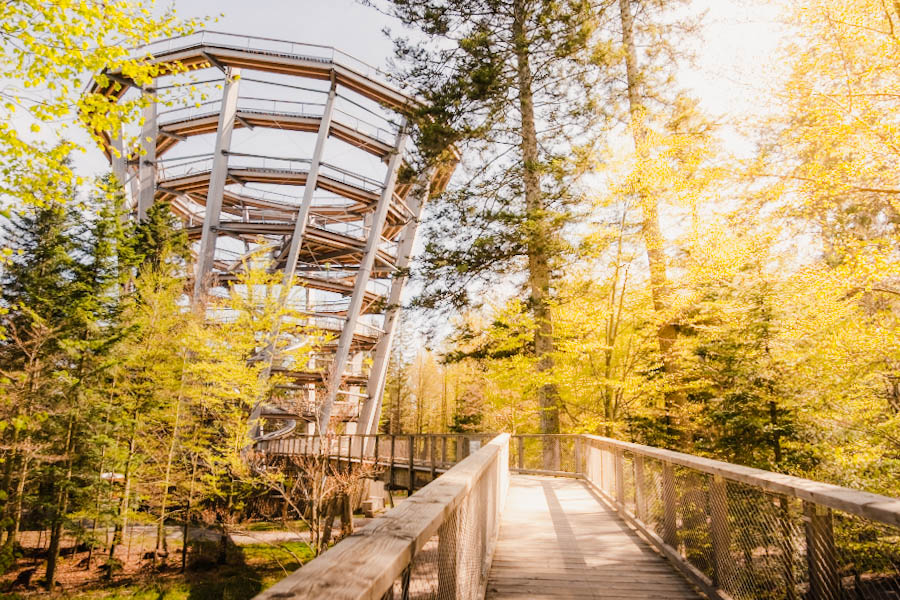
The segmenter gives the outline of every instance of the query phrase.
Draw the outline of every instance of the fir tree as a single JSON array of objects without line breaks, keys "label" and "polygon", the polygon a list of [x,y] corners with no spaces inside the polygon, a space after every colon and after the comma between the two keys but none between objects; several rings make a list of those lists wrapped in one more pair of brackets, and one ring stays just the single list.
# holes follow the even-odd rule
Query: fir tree
[{"label": "fir tree", "polygon": [[[534,352],[539,373],[552,370],[554,345],[551,307],[555,281],[568,249],[561,233],[572,218],[579,199],[576,183],[600,121],[595,99],[603,90],[605,51],[593,44],[600,14],[591,2],[582,0],[493,2],[489,1],[393,0],[388,11],[428,40],[396,38],[395,45],[404,80],[409,81],[425,96],[425,109],[414,117],[425,159],[433,159],[453,143],[478,156],[478,164],[464,165],[469,180],[440,200],[430,222],[421,276],[429,281],[428,292],[418,300],[422,306],[464,306],[504,274],[521,283],[534,321]],[[559,433],[559,393],[550,382],[538,388],[542,433]]]}]

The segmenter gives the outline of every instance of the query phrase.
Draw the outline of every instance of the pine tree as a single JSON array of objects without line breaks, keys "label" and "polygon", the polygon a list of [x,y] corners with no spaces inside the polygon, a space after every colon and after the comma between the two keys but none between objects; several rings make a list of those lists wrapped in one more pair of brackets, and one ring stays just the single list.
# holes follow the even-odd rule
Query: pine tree
[{"label": "pine tree", "polygon": [[55,450],[53,426],[63,399],[63,390],[53,373],[69,366],[64,342],[69,333],[70,299],[75,288],[74,243],[70,233],[76,223],[72,207],[59,202],[56,193],[50,193],[45,199],[14,214],[4,226],[3,235],[13,250],[0,278],[2,285],[0,296],[6,313],[3,319],[4,338],[0,342],[0,361],[5,387],[2,423],[5,446],[2,487],[6,501],[3,505],[4,525],[7,533],[3,548],[3,567],[8,567],[12,560],[29,476],[36,474],[36,457],[42,450],[50,454]]},{"label": "pine tree", "polygon": [[[419,301],[420,306],[463,306],[505,274],[520,280],[535,324],[534,350],[538,372],[552,371],[553,327],[551,310],[554,282],[567,248],[561,233],[572,217],[579,197],[574,185],[599,121],[595,100],[601,89],[603,70],[595,68],[605,59],[604,49],[592,45],[599,15],[591,2],[578,0],[539,2],[520,0],[504,3],[490,1],[394,0],[387,10],[426,40],[395,38],[396,55],[404,68],[401,76],[425,96],[425,109],[413,116],[425,160],[436,157],[453,143],[478,156],[476,164],[464,165],[469,181],[440,200],[430,222],[422,274],[429,282],[428,291]],[[559,394],[551,382],[538,389],[542,433],[559,433]]]}]

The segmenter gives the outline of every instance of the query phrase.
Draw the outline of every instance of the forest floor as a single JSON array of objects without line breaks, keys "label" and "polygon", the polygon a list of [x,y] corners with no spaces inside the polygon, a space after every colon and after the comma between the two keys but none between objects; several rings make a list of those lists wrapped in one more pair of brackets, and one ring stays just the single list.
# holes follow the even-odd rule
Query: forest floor
[{"label": "forest floor", "polygon": [[[130,526],[118,557],[123,563],[111,580],[107,580],[103,565],[106,561],[105,552],[95,551],[88,569],[88,550],[76,546],[73,539],[65,540],[62,550],[57,592],[49,596],[40,582],[45,576],[46,532],[25,532],[21,535],[22,555],[15,568],[0,578],[0,600],[19,600],[38,596],[91,600],[103,598],[141,600],[243,600],[251,598],[312,558],[308,544],[308,532],[297,522],[284,529],[280,523],[254,523],[242,527],[230,534],[226,564],[216,564],[220,535],[213,530],[195,529],[189,535],[188,570],[181,573],[182,548],[181,531],[176,527],[166,527],[169,555],[166,562],[152,560],[156,536],[155,526]],[[354,518],[355,527],[361,527],[367,519]]]}]

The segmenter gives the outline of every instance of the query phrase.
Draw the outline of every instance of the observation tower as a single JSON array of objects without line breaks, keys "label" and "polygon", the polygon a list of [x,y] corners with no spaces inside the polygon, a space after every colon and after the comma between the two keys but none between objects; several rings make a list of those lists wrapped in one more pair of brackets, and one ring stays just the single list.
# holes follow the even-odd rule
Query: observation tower
[{"label": "observation tower", "polygon": [[[346,432],[373,433],[377,427],[386,372],[406,272],[423,207],[429,196],[444,191],[456,161],[427,169],[410,182],[397,177],[413,149],[402,114],[418,101],[395,86],[387,74],[331,47],[204,31],[148,44],[136,51],[158,63],[181,63],[187,72],[163,76],[143,88],[120,73],[106,73],[107,87],[93,81],[89,90],[119,101],[139,95],[166,96],[166,103],[153,101],[144,108],[142,130],[106,137],[103,148],[119,181],[123,182],[135,219],[143,219],[153,202],[168,201],[188,232],[195,259],[194,300],[224,292],[245,266],[247,256],[266,255],[287,284],[295,283],[284,295],[308,328],[333,334],[309,365],[292,365],[272,356],[272,370],[286,374],[288,383],[250,418],[283,421],[267,434],[257,431],[257,437],[273,437],[303,426],[307,432],[343,421]],[[122,148],[122,140],[138,134],[141,148]]]}]

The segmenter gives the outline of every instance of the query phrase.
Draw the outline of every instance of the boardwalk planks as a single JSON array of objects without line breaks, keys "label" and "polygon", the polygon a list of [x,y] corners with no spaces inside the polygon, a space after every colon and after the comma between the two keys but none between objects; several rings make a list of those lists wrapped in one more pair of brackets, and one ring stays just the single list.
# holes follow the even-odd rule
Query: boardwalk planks
[{"label": "boardwalk planks", "polygon": [[574,479],[513,475],[496,549],[488,580],[487,598],[491,600],[584,598],[617,600],[639,598],[669,600],[697,599],[702,598],[672,567],[666,560],[650,550],[606,505],[599,501],[584,482]]}]

